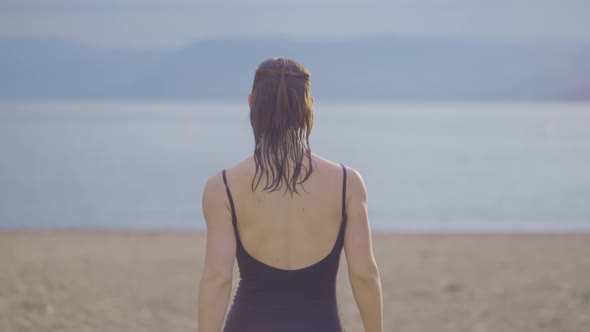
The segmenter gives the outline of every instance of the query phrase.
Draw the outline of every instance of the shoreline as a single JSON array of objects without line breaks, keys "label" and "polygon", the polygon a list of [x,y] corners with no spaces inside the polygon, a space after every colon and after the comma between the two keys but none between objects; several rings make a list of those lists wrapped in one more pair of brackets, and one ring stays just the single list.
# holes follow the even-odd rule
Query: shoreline
[{"label": "shoreline", "polygon": [[[566,235],[571,234],[585,234],[590,235],[590,226],[586,227],[556,228],[469,228],[401,228],[394,229],[372,228],[371,234],[396,235],[443,235],[447,234],[466,235],[496,235],[529,234],[533,235],[554,234]],[[75,234],[94,233],[101,234],[124,233],[147,234],[161,233],[166,234],[202,234],[206,233],[206,229],[189,228],[185,229],[179,228],[137,228],[81,227],[0,227],[0,234],[17,233],[70,233]]]}]

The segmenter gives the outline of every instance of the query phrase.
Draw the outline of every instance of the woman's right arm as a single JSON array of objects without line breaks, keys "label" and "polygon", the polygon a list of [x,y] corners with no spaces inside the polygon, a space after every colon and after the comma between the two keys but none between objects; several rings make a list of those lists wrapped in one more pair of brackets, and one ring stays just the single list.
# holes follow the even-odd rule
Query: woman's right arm
[{"label": "woman's right arm", "polygon": [[348,266],[348,273],[353,293],[362,319],[365,332],[383,332],[383,327],[382,293],[379,272],[372,251],[371,234],[368,220],[367,203],[367,193],[363,180],[356,170],[348,168],[350,176],[347,177],[347,222],[344,243],[344,248]]}]

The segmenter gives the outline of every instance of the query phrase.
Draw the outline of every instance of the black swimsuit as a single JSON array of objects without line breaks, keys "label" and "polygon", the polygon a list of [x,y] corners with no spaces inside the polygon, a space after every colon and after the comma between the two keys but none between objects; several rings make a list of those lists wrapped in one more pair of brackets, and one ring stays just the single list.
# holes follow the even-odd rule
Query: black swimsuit
[{"label": "black swimsuit", "polygon": [[237,245],[236,256],[240,273],[240,281],[234,298],[234,302],[228,314],[224,332],[341,332],[342,328],[336,300],[336,277],[339,265],[341,251],[343,247],[346,222],[345,206],[346,198],[346,168],[342,165],[343,171],[342,206],[342,218],[336,242],[328,255],[319,261],[311,265],[300,269],[286,270],[273,267],[257,260],[247,252],[241,243],[237,228],[237,219],[234,204],[224,169],[222,173],[232,213],[232,221]]}]

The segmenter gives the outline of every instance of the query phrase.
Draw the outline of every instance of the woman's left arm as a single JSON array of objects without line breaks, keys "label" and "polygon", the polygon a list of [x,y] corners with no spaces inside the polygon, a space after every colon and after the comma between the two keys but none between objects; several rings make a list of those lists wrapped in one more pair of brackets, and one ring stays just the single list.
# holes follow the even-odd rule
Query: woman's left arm
[{"label": "woman's left arm", "polygon": [[199,286],[198,301],[198,332],[217,332],[221,331],[231,292],[233,268],[236,250],[235,236],[233,230],[231,209],[229,203],[221,177],[217,174],[208,180],[203,193],[202,209],[207,228],[205,258],[204,268]]}]

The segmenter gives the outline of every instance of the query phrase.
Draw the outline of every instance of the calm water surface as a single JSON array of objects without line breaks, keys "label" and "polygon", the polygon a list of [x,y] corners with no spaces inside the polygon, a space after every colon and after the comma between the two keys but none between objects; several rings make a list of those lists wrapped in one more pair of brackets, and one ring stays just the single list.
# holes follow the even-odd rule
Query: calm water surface
[{"label": "calm water surface", "polygon": [[[316,101],[314,130],[311,139],[314,152],[357,169],[363,176],[369,192],[370,221],[376,230],[548,230],[590,229],[590,103],[420,103]],[[0,103],[0,228],[57,228],[192,229],[205,227],[201,212],[201,194],[206,178],[248,156],[253,147],[246,103],[231,102],[188,103],[137,102],[101,103],[88,102],[13,103]]]}]

